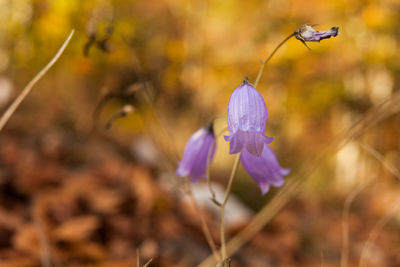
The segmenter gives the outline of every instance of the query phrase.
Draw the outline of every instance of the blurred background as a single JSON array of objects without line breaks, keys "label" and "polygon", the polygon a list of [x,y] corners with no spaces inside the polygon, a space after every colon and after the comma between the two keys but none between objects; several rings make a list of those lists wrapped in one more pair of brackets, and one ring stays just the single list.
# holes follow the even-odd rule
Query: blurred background
[{"label": "blurred background", "polygon": [[[347,133],[350,126],[364,118],[367,111],[394,97],[400,87],[400,2],[395,0],[368,1],[322,0],[303,1],[286,0],[214,1],[194,0],[100,1],[46,0],[0,0],[0,107],[2,114],[23,88],[55,54],[71,30],[75,28],[75,34],[61,58],[36,86],[0,133],[0,266],[136,266],[138,249],[142,264],[152,259],[150,266],[196,266],[211,254],[201,230],[198,217],[187,198],[184,188],[184,179],[175,177],[174,172],[185,145],[192,133],[215,118],[216,133],[226,127],[226,110],[230,95],[246,76],[253,82],[261,65],[260,60],[265,59],[280,41],[304,24],[318,24],[315,29],[326,30],[338,25],[340,35],[318,43],[308,43],[310,50],[294,38],[288,41],[268,63],[258,89],[265,99],[268,110],[267,135],[277,137],[271,145],[283,167],[292,169],[287,181],[298,179],[303,166],[317,157],[323,158],[306,172],[305,185],[263,229],[232,257],[232,266],[340,266],[343,235],[342,222],[348,226],[349,266],[359,266],[360,254],[366,266],[400,266],[400,189],[399,182],[400,116],[396,114],[387,117],[339,149],[325,150],[331,143]],[[241,230],[255,214],[280,191],[276,187],[263,197],[257,185],[239,166],[228,213],[228,240]],[[220,137],[211,172],[217,191],[222,191],[227,181],[233,161],[226,142]],[[219,245],[218,213],[208,199],[209,193],[203,181],[192,187],[214,237]]]}]

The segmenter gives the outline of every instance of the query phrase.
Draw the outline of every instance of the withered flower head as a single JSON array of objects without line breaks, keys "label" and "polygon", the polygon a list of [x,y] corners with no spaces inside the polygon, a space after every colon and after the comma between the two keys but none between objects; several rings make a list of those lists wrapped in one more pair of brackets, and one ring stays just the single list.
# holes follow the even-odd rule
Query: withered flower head
[{"label": "withered flower head", "polygon": [[312,26],[305,24],[304,24],[294,32],[294,36],[299,40],[305,45],[309,48],[306,44],[306,42],[318,42],[324,39],[327,39],[333,36],[334,37],[338,35],[339,33],[339,27],[333,27],[329,30],[323,31],[319,31],[315,30]]}]

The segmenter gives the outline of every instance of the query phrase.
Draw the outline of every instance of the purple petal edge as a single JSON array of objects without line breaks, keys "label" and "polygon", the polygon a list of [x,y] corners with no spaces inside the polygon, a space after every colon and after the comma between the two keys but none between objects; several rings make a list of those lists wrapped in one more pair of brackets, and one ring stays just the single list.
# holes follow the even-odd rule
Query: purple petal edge
[{"label": "purple petal edge", "polygon": [[260,157],[257,157],[244,150],[241,155],[241,160],[242,164],[245,169],[250,175],[258,184],[261,190],[263,195],[269,191],[270,186],[281,187],[284,183],[283,177],[289,174],[291,170],[281,168],[277,159],[272,149],[268,145],[264,145],[263,151]]},{"label": "purple petal edge", "polygon": [[240,152],[244,150],[244,149],[255,156],[259,157],[263,153],[264,144],[270,144],[274,139],[274,137],[270,137],[266,136],[263,132],[248,131],[244,131],[238,130],[235,134],[228,136],[224,136],[224,139],[230,143],[230,154],[235,154]]}]

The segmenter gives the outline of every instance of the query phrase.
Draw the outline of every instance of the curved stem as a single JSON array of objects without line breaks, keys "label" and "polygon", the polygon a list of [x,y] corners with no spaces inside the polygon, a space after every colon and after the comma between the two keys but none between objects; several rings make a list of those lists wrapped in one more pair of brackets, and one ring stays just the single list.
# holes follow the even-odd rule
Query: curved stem
[{"label": "curved stem", "polygon": [[295,33],[293,33],[287,37],[282,41],[278,45],[268,57],[265,61],[263,61],[260,69],[257,76],[256,80],[254,84],[255,89],[256,88],[261,79],[265,66],[269,61],[272,57],[283,44],[295,35]]},{"label": "curved stem", "polygon": [[[207,160],[206,174],[207,182],[208,187],[211,194],[211,201],[217,205],[217,206],[221,206],[221,204],[217,201],[215,192],[212,187],[211,182],[211,177],[210,173],[211,165],[211,160],[212,150],[214,149],[210,149],[208,153]],[[222,129],[216,136],[215,134],[215,139],[212,146],[213,147],[215,146],[218,138],[226,131],[227,131],[227,128]]]},{"label": "curved stem", "polygon": [[200,209],[195,200],[191,189],[191,184],[186,179],[187,183],[187,192],[188,194],[193,207],[200,218],[201,226],[203,233],[206,238],[208,244],[210,248],[211,249],[215,259],[219,262],[222,260],[218,252],[217,251],[217,247],[213,239],[210,231],[205,218],[202,210]]},{"label": "curved stem", "polygon": [[238,165],[240,161],[240,157],[241,153],[238,153],[235,159],[234,165],[233,165],[229,180],[223,201],[221,204],[220,217],[220,222],[221,242],[221,250],[222,258],[224,261],[227,257],[226,247],[225,232],[225,207],[227,203],[231,189],[233,181]]}]

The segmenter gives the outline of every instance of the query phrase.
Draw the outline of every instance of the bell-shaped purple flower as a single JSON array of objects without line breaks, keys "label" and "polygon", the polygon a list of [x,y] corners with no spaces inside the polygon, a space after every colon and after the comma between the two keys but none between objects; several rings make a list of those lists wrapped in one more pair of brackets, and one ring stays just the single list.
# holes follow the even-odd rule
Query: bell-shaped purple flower
[{"label": "bell-shaped purple flower", "polygon": [[246,170],[250,175],[258,184],[261,189],[263,195],[269,191],[269,187],[272,186],[278,187],[283,185],[284,182],[283,177],[289,174],[290,170],[281,168],[277,159],[272,149],[268,145],[264,145],[262,153],[260,157],[255,156],[245,150],[241,153],[241,162]]},{"label": "bell-shaped purple flower", "polygon": [[201,178],[206,178],[206,171],[208,163],[207,161],[210,153],[210,163],[214,156],[216,147],[215,136],[213,130],[213,126],[211,122],[207,127],[200,129],[193,134],[186,145],[182,161],[180,161],[178,168],[176,171],[177,176],[184,177],[189,176],[192,182],[197,182]]},{"label": "bell-shaped purple flower", "polygon": [[266,123],[267,119],[267,112],[266,105],[262,96],[245,78],[242,84],[234,90],[229,100],[227,116],[228,124],[229,136],[224,136],[225,140],[230,142],[230,154],[234,154],[246,150],[256,156],[260,156],[263,150],[264,144],[272,143],[273,137],[265,136]]},{"label": "bell-shaped purple flower", "polygon": [[305,42],[318,42],[324,39],[337,36],[339,32],[338,33],[339,28],[337,27],[333,27],[329,30],[323,31],[318,31],[306,24],[300,27],[300,28],[296,30],[294,34],[296,38],[304,43]]}]

